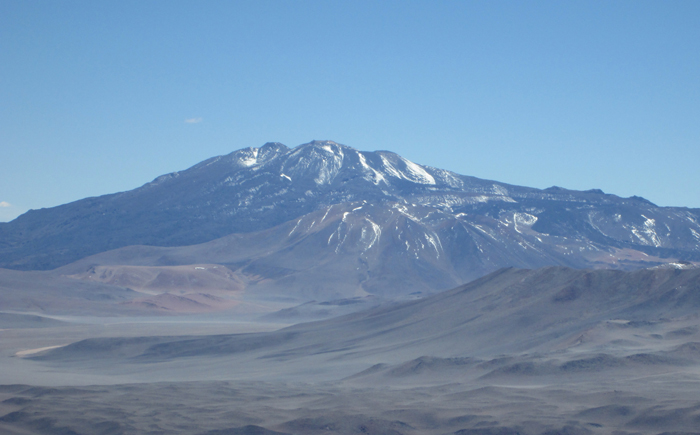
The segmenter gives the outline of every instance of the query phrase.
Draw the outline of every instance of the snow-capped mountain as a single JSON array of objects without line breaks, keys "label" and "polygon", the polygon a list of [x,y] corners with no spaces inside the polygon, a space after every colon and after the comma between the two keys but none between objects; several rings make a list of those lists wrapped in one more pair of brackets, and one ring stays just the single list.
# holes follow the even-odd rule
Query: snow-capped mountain
[{"label": "snow-capped mountain", "polygon": [[[245,242],[237,248],[241,255],[221,254],[229,260],[200,252],[221,263],[238,261],[278,268],[301,274],[344,257],[342,269],[353,270],[361,289],[377,294],[383,279],[402,271],[413,288],[446,288],[504,266],[535,267],[551,264],[579,267],[599,266],[628,268],[674,261],[700,261],[700,211],[696,209],[658,207],[642,198],[621,198],[598,191],[574,191],[555,187],[542,190],[483,180],[417,164],[388,151],[364,152],[329,141],[316,141],[291,149],[279,143],[269,143],[259,148],[248,148],[201,162],[187,170],[164,175],[135,190],[83,200],[53,208],[30,211],[10,223],[0,224],[0,267],[23,269],[51,269],[100,252],[131,245],[176,246],[201,244],[214,246],[221,237]],[[285,255],[297,266],[285,267]],[[323,272],[333,275],[333,266]]]}]

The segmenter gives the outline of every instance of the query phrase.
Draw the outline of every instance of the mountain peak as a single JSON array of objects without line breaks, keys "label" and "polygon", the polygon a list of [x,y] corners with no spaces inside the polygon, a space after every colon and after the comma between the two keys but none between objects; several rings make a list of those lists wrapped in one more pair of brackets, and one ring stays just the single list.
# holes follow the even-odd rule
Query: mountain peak
[{"label": "mountain peak", "polygon": [[264,145],[259,148],[288,148],[287,145],[284,144],[280,142],[265,142],[265,145]]},{"label": "mountain peak", "polygon": [[312,141],[306,144],[299,145],[299,147],[301,147],[309,145],[337,145],[345,147],[350,148],[349,146],[340,144],[334,141],[330,140],[312,140]]},{"label": "mountain peak", "polygon": [[329,140],[312,140],[311,142],[299,145],[294,148],[292,152],[299,152],[304,150],[313,149],[318,149],[323,150],[328,153],[343,155],[345,151],[355,152],[359,152],[359,151],[349,146],[337,143],[337,142]]},{"label": "mountain peak", "polygon": [[288,147],[278,142],[268,142],[259,148],[251,147],[238,150],[233,152],[228,155],[230,159],[236,166],[245,167],[257,166],[289,151]]},{"label": "mountain peak", "polygon": [[[608,265],[621,251],[625,256],[619,267],[653,257],[700,260],[700,217],[696,211],[679,209],[665,210],[638,198],[628,200],[596,191],[583,192],[556,187],[543,190],[510,185],[466,176],[418,164],[390,151],[363,151],[329,140],[315,140],[292,148],[277,142],[240,149],[229,154],[208,159],[188,169],[165,175],[133,191],[82,200],[55,208],[28,213],[0,228],[0,267],[27,268],[52,268],[91,254],[128,245],[178,246],[200,243],[234,233],[250,233],[268,229],[331,206],[364,201],[384,207],[387,203],[414,204],[432,211],[436,221],[431,223],[421,241],[410,245],[430,247],[455,239],[452,253],[440,252],[441,257],[470,258],[466,264],[456,263],[449,267],[462,270],[474,261],[481,262],[485,270],[504,265],[537,266],[545,264],[581,265],[585,264]],[[365,239],[375,233],[373,224],[367,223],[359,231],[365,233]],[[396,234],[396,244],[406,246],[407,234]],[[414,227],[422,221],[406,216]],[[379,218],[368,216],[369,221],[377,223]],[[444,234],[437,238],[432,232]]]}]

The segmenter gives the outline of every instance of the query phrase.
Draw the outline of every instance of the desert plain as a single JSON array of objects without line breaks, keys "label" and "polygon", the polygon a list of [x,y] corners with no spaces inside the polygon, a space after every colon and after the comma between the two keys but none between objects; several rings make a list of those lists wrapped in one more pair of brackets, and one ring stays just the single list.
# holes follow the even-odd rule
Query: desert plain
[{"label": "desert plain", "polygon": [[[147,315],[121,300],[83,300],[84,314],[0,313],[0,432],[10,434],[465,434],[503,435],[606,434],[695,434],[700,429],[700,273],[697,269],[679,270],[670,268],[627,272],[606,270],[590,271],[553,267],[535,270],[504,269],[456,289],[406,301],[381,303],[322,320],[290,322],[266,313],[225,310],[205,313]],[[101,309],[112,315],[95,315]]]}]

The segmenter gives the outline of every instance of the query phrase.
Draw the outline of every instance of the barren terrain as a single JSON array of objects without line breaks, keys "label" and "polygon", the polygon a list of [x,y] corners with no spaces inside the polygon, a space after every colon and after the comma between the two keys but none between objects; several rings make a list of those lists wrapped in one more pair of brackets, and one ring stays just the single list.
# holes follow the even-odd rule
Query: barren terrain
[{"label": "barren terrain", "polygon": [[560,268],[532,270],[505,269],[459,288],[422,299],[383,305],[320,322],[291,325],[234,316],[227,312],[170,316],[48,316],[1,314],[0,431],[10,434],[275,434],[533,434],[626,434],[697,433],[700,425],[700,276],[699,270],[582,271]]}]

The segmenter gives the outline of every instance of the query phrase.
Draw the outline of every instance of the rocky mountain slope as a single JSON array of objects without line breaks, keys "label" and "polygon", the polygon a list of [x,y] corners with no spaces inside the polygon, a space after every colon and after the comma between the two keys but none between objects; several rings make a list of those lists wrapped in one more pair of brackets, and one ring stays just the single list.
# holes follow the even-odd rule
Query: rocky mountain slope
[{"label": "rocky mountain slope", "polygon": [[[535,267],[546,265],[632,268],[672,261],[700,261],[700,210],[659,207],[639,197],[621,198],[598,191],[573,191],[555,187],[542,190],[483,180],[419,165],[387,151],[363,152],[329,141],[316,141],[290,149],[279,143],[269,143],[260,148],[248,148],[205,161],[185,171],[165,175],[133,191],[89,198],[54,208],[31,211],[8,223],[0,224],[0,267],[20,269],[52,269],[107,250],[133,245],[172,247],[206,243],[177,252],[197,252],[198,259],[189,254],[173,254],[190,260],[160,260],[163,264],[236,263],[244,274],[270,278],[273,268],[283,276],[319,271],[316,282],[335,277],[347,278],[350,270],[356,275],[349,287],[370,293],[381,292],[383,276],[392,280],[401,276],[412,290],[448,288],[504,266]],[[230,254],[221,245],[231,245]]]},{"label": "rocky mountain slope", "polygon": [[479,216],[475,222],[468,217],[425,206],[385,201],[378,204],[359,202],[333,205],[264,231],[231,235],[203,244],[172,248],[131,246],[95,255],[57,269],[55,273],[89,281],[115,284],[114,275],[120,274],[125,285],[140,278],[124,275],[147,266],[155,274],[162,273],[165,280],[171,268],[190,265],[193,270],[198,263],[219,264],[231,271],[231,284],[244,291],[247,299],[271,299],[304,302],[363,297],[371,295],[391,299],[414,293],[430,293],[451,288],[505,266],[535,268],[553,264],[582,268],[593,266],[627,268],[655,265],[663,260],[630,249],[622,250],[580,239],[544,234],[532,230],[532,221],[525,222],[514,212],[502,214],[502,220]]},{"label": "rocky mountain slope", "polygon": [[[47,361],[103,361],[108,366],[119,362],[137,365],[189,358],[228,357],[224,360],[236,367],[236,375],[244,378],[251,373],[263,373],[262,365],[274,373],[301,371],[313,366],[317,376],[323,377],[321,370],[338,375],[370,363],[400,364],[424,356],[439,358],[474,358],[487,361],[500,355],[556,360],[558,364],[587,355],[614,352],[611,358],[588,363],[605,367],[612,359],[654,351],[659,358],[649,358],[648,363],[671,362],[696,365],[700,358],[697,347],[682,349],[677,347],[699,338],[697,311],[700,307],[700,270],[655,269],[630,272],[607,270],[577,270],[560,267],[548,267],[535,270],[503,269],[457,288],[415,301],[376,308],[324,321],[295,325],[275,332],[194,337],[155,337],[131,339],[89,339],[54,350],[35,359]],[[517,363],[515,358],[484,367],[486,372]]]}]

